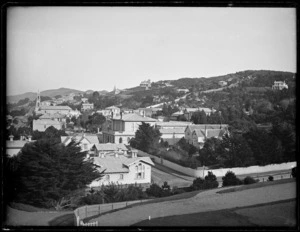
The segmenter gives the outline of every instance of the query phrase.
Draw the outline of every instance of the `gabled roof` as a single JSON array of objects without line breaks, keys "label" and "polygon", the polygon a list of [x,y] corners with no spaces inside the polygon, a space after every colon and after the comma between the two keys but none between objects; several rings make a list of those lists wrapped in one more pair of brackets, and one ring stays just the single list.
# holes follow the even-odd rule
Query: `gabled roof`
[{"label": "gabled roof", "polygon": [[105,143],[103,144],[95,144],[96,149],[99,151],[116,151],[120,149],[126,151],[128,150],[124,144],[119,144],[109,143]]},{"label": "gabled roof", "polygon": [[11,141],[6,141],[6,148],[21,148],[29,141],[23,140],[15,140]]},{"label": "gabled roof", "polygon": [[91,144],[98,144],[99,142],[97,135],[75,135],[71,136],[61,136],[61,142],[65,144],[66,144],[72,140],[73,139],[76,143],[80,142],[85,139]]},{"label": "gabled roof", "polygon": [[43,110],[73,110],[68,106],[41,106],[40,109]]},{"label": "gabled roof", "polygon": [[115,118],[113,119],[118,120],[125,121],[142,122],[154,122],[158,120],[152,118],[140,116],[140,115],[133,113],[131,114],[126,114],[122,115],[122,120],[121,117]]},{"label": "gabled roof", "polygon": [[195,134],[196,134],[197,137],[205,137],[205,130],[201,129],[195,129],[195,131],[194,129],[192,133]]},{"label": "gabled roof", "polygon": [[159,131],[163,134],[184,134],[185,132],[185,127],[181,127],[183,128],[173,128],[163,129],[159,129]]},{"label": "gabled roof", "polygon": [[104,169],[106,174],[113,173],[128,173],[129,171],[129,166],[135,163],[136,162],[144,162],[150,165],[155,165],[149,157],[141,157],[129,158],[123,155],[118,155],[120,156],[116,157],[113,155],[107,155],[107,156],[103,158],[99,157],[94,157],[94,162],[97,166],[98,165],[102,167],[98,169],[101,173]]}]

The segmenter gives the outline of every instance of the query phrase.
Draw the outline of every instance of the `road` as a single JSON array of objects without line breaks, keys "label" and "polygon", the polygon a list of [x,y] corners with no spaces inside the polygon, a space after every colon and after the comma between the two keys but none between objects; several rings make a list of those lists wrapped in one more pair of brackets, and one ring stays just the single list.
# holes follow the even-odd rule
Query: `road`
[{"label": "road", "polygon": [[242,207],[260,204],[275,202],[290,199],[296,199],[296,182],[294,182],[265,186],[265,187],[243,190],[245,191],[232,192],[224,194],[215,193],[220,189],[215,189],[201,192],[194,197],[193,198],[169,201],[143,205],[125,209],[101,216],[90,221],[98,221],[98,226],[129,226],[139,222],[139,221],[146,220],[150,217],[153,218],[164,217],[169,216],[213,211],[238,207]]},{"label": "road", "polygon": [[[152,180],[153,182],[159,184],[157,185],[162,185],[166,180],[171,187],[172,187],[176,186],[180,188],[186,187],[190,186],[195,178],[179,172],[157,163],[155,163],[155,165],[152,169]],[[255,173],[243,175],[237,175],[237,177],[243,180],[246,176],[250,176],[254,178],[255,179],[259,179],[260,182],[268,181],[268,178],[270,175],[274,177],[274,180],[290,178],[291,170],[282,170],[280,171],[274,171],[262,173]],[[217,179],[219,183],[219,187],[222,187],[222,177],[217,177]]]}]

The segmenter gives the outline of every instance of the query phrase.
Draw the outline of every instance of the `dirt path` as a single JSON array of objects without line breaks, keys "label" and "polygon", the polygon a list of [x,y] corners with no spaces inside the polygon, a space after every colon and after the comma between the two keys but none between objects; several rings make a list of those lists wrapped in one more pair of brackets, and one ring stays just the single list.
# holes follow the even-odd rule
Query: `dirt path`
[{"label": "dirt path", "polygon": [[91,221],[97,220],[99,226],[129,226],[139,222],[139,221],[146,220],[150,217],[153,218],[164,217],[174,215],[178,215],[202,212],[212,211],[224,209],[228,209],[272,202],[283,200],[296,198],[296,182],[288,183],[268,186],[260,188],[246,190],[244,191],[221,194],[215,193],[221,189],[215,189],[200,193],[193,198],[143,205],[118,211],[110,214],[103,215],[96,219],[92,219]]}]

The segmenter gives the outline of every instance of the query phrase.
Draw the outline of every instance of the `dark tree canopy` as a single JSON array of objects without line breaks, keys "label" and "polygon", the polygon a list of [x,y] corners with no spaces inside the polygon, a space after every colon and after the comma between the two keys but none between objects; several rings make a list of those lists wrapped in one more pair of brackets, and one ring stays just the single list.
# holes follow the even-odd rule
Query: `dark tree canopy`
[{"label": "dark tree canopy", "polygon": [[80,152],[80,147],[73,143],[68,146],[65,146],[52,140],[42,139],[33,143],[26,144],[18,158],[17,169],[15,172],[17,173],[15,181],[17,197],[15,200],[18,202],[45,207],[50,207],[74,191],[80,189],[84,188],[94,180],[102,177],[103,174],[97,171],[96,167],[91,160],[85,160],[86,154],[85,152]]},{"label": "dark tree canopy", "polygon": [[136,148],[145,152],[151,153],[157,149],[159,142],[159,141],[161,134],[158,129],[156,129],[152,126],[150,126],[150,124],[142,122],[142,124],[140,125],[138,130],[136,131],[135,136],[132,140],[131,138],[130,145],[135,148]]}]

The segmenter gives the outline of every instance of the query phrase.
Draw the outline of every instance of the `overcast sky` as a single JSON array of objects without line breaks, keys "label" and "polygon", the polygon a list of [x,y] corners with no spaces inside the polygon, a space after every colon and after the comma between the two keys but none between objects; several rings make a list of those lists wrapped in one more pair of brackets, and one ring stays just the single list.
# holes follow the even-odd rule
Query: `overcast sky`
[{"label": "overcast sky", "polygon": [[194,8],[140,7],[13,7],[8,10],[7,29],[7,94],[11,95],[63,87],[81,90],[112,90],[115,85],[120,89],[136,86],[142,81],[148,79],[152,81],[178,79],[184,77],[208,77],[248,70],[272,70],[296,72],[296,16],[295,9],[289,8]]}]

